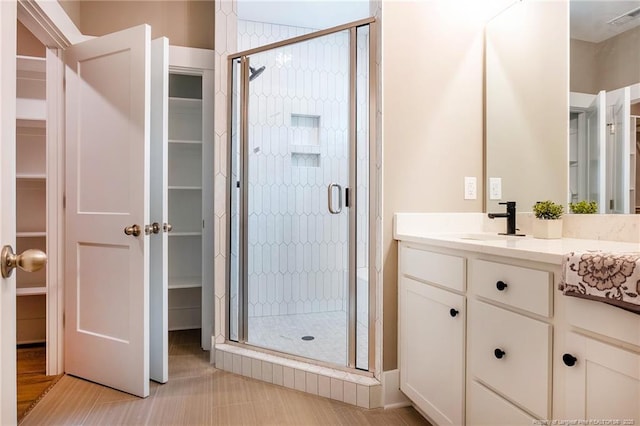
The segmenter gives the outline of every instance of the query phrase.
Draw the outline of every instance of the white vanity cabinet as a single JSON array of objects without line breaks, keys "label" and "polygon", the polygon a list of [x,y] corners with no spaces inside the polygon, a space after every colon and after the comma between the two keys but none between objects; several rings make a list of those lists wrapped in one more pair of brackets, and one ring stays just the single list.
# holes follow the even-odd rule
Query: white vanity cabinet
[{"label": "white vanity cabinet", "polygon": [[[469,386],[470,391],[468,397],[470,407],[481,406],[474,399],[478,397],[478,386],[483,387],[485,392],[495,392],[494,398],[504,398],[499,403],[502,411],[518,413],[526,420],[523,424],[531,424],[531,418],[548,419],[551,415],[551,395],[552,327],[550,323],[552,274],[548,271],[504,263],[505,259],[494,261],[474,258],[469,260],[468,359],[468,381],[477,386]],[[481,412],[472,410],[468,415],[467,425],[489,424],[490,419],[484,418]]]},{"label": "white vanity cabinet", "polygon": [[[422,223],[415,214],[398,214],[396,218],[395,238],[399,241],[399,355],[400,390],[436,425],[526,425],[571,422],[585,424],[640,424],[640,315],[597,301],[563,295],[558,287],[562,279],[562,262],[566,253],[598,250],[622,253],[638,251],[638,244],[584,239],[538,240],[530,237],[500,239],[491,234],[441,233],[441,227],[430,223],[434,215],[425,215]],[[466,318],[455,326],[445,319],[446,307],[457,302],[466,308]],[[450,217],[441,218],[444,224],[449,223]]]},{"label": "white vanity cabinet", "polygon": [[459,425],[464,423],[465,324],[466,320],[465,297],[461,292],[465,287],[465,258],[423,250],[417,247],[400,243],[399,283],[399,341],[400,373],[400,389],[435,423],[441,425]]},{"label": "white vanity cabinet", "polygon": [[564,297],[559,300],[562,314],[567,319],[567,325],[558,336],[555,355],[556,367],[554,371],[555,393],[558,395],[555,412],[558,417],[576,419],[611,420],[620,421],[620,424],[638,424],[640,420],[640,316],[605,304],[569,297]]}]

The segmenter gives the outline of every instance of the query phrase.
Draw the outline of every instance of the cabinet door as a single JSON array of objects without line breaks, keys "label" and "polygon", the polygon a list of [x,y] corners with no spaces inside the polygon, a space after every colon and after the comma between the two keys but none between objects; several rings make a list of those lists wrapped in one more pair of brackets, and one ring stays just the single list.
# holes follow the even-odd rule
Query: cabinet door
[{"label": "cabinet door", "polygon": [[[640,354],[632,352],[574,333],[568,333],[564,352],[560,351],[555,355],[563,359],[564,388],[560,390],[565,396],[565,410],[561,417],[565,418],[586,420],[603,419],[612,419],[621,420],[623,424],[638,424],[640,420]],[[575,358],[575,364],[571,358],[564,360],[565,354]]]},{"label": "cabinet door", "polygon": [[465,306],[465,296],[456,294],[424,284],[402,275],[399,285],[399,340],[400,362],[400,389],[425,413],[438,425],[461,425],[464,420],[464,370]]},{"label": "cabinet door", "polygon": [[150,73],[150,26],[142,25],[74,45],[65,51],[66,173],[66,197],[65,368],[68,373],[145,398],[149,393],[149,238],[145,233],[145,225],[149,223]]}]

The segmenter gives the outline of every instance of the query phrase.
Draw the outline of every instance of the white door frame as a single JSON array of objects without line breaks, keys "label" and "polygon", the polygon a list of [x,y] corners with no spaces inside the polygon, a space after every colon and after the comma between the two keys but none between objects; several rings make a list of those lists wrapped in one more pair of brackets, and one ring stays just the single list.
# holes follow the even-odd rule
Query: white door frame
[{"label": "white door frame", "polygon": [[[0,107],[0,246],[10,244],[15,249],[16,220],[15,209],[16,205],[15,172],[16,107],[14,102],[6,101],[16,97],[16,1],[1,1],[0,6],[0,22],[3,32],[0,42],[0,98],[4,100]],[[15,424],[17,400],[16,391],[16,273],[6,279],[0,278],[0,424]]]},{"label": "white door frame", "polygon": [[47,351],[46,370],[48,375],[61,374],[64,370],[63,320],[64,276],[64,238],[63,201],[64,195],[64,151],[62,142],[64,135],[64,117],[62,113],[64,109],[63,82],[64,65],[60,56],[61,49],[91,38],[83,35],[75,25],[57,1],[31,0],[17,0],[17,19],[29,30],[48,48],[46,53],[47,105],[47,226],[48,233],[47,244],[48,263],[47,274],[47,317],[46,321]]}]

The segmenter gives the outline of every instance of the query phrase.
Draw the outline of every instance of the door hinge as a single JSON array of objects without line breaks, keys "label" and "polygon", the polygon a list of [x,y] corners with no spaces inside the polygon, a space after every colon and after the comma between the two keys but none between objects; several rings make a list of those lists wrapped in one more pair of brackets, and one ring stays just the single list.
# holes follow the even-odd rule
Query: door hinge
[{"label": "door hinge", "polygon": [[65,327],[66,323],[66,316],[64,312],[62,314],[62,324],[63,328]]},{"label": "door hinge", "polygon": [[607,123],[607,127],[609,127],[609,133],[611,134],[615,134],[616,132],[615,124],[613,123]]},{"label": "door hinge", "polygon": [[62,205],[63,209],[66,209],[66,194],[63,194],[62,201]]},{"label": "door hinge", "polygon": [[614,209],[614,201],[615,200],[611,199],[609,201],[609,209],[612,210]]}]

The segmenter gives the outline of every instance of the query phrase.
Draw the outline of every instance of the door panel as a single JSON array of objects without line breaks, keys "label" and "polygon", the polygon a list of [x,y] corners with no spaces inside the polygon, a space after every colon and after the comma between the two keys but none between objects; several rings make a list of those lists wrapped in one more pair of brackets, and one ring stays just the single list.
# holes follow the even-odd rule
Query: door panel
[{"label": "door panel", "polygon": [[[0,107],[0,247],[8,244],[15,248],[16,217],[15,184],[15,145],[16,117],[15,102],[9,102],[16,98],[16,1],[1,1],[0,6],[0,25],[2,32],[0,39],[0,97],[3,101]],[[16,273],[10,277],[5,279],[0,276],[0,424],[16,424]]]},{"label": "door panel", "polygon": [[66,283],[65,294],[66,316],[65,339],[67,373],[143,397],[149,394],[149,239],[142,232],[139,236],[125,235],[124,229],[135,224],[142,228],[149,223],[150,26],[142,25],[72,46],[65,51],[66,101]]},{"label": "door panel", "polygon": [[609,121],[613,127],[613,131],[609,133],[610,141],[608,145],[607,178],[610,182],[610,192],[608,200],[613,200],[612,206],[609,206],[611,213],[621,213],[626,214],[631,213],[630,208],[630,93],[630,87],[622,88],[619,97],[610,109],[611,115]]},{"label": "door panel", "polygon": [[586,174],[588,200],[597,201],[600,213],[604,213],[606,208],[605,165],[606,118],[605,91],[600,91],[586,112],[587,127],[586,148],[587,154],[585,163],[580,165],[587,170],[579,172],[581,175]]},{"label": "door panel", "polygon": [[168,220],[168,172],[168,131],[168,108],[169,40],[163,37],[152,41],[151,46],[151,131],[150,208],[151,220],[160,226],[159,233],[151,235],[150,243],[150,379],[164,384],[168,379],[168,238],[162,227]]}]

